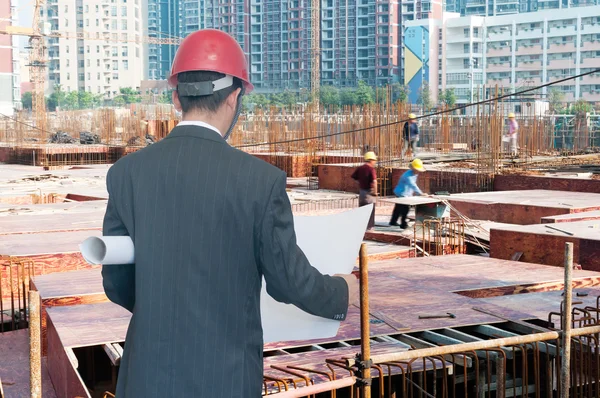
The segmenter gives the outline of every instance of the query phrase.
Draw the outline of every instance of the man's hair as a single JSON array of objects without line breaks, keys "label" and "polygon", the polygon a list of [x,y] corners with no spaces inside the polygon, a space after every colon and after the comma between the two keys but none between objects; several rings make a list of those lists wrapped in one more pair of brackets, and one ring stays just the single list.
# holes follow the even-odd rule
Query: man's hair
[{"label": "man's hair", "polygon": [[[216,91],[212,95],[204,96],[179,96],[179,98],[183,112],[186,113],[195,110],[203,110],[211,112],[215,112],[236,89],[243,87],[242,82],[239,78],[234,77],[232,86]],[[203,71],[194,71],[192,72],[182,72],[177,75],[178,83],[191,83],[207,81],[215,81],[226,76],[222,73]]]}]

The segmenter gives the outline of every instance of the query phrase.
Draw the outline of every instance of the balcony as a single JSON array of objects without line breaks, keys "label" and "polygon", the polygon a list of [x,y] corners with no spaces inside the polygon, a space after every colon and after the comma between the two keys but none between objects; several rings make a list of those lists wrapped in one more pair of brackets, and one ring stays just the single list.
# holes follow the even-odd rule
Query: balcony
[{"label": "balcony", "polygon": [[600,75],[598,74],[594,74],[592,75],[588,75],[581,78],[580,85],[588,84],[595,85],[600,85]]},{"label": "balcony", "polygon": [[511,56],[511,51],[510,46],[505,46],[507,47],[500,47],[496,48],[490,47],[487,48],[487,57],[493,57],[502,56],[506,57],[507,56]]},{"label": "balcony", "polygon": [[548,49],[548,53],[555,53],[576,52],[575,44],[572,42],[566,42],[564,43],[559,43],[549,44]]},{"label": "balcony", "polygon": [[588,92],[581,92],[580,94],[582,98],[589,102],[600,102],[600,91],[590,91]]},{"label": "balcony", "polygon": [[516,54],[519,55],[536,55],[540,54],[541,55],[543,53],[542,46],[538,44],[534,45],[518,45],[517,48]]},{"label": "balcony", "polygon": [[510,71],[511,70],[511,66],[510,62],[504,62],[506,63],[492,64],[488,64],[486,70],[487,73],[506,72]]},{"label": "balcony", "polygon": [[496,85],[499,87],[511,87],[510,78],[504,78],[502,79],[488,79],[486,83],[487,87],[495,87]]},{"label": "balcony", "polygon": [[542,61],[540,60],[536,60],[534,61],[523,61],[517,62],[516,70],[535,70],[536,68],[540,70],[541,72],[542,68]]},{"label": "balcony", "polygon": [[575,36],[577,33],[577,28],[576,24],[574,25],[561,25],[552,27],[548,26],[548,37],[554,37]]},{"label": "balcony", "polygon": [[517,37],[520,39],[531,39],[542,38],[543,36],[543,29],[541,28],[536,28],[534,29],[528,28],[517,29]]},{"label": "balcony", "polygon": [[600,68],[600,58],[584,58],[581,63],[580,66],[582,68]]},{"label": "balcony", "polygon": [[548,61],[548,69],[572,69],[574,74],[575,72],[575,60],[567,58],[563,58],[565,59],[552,59]]}]

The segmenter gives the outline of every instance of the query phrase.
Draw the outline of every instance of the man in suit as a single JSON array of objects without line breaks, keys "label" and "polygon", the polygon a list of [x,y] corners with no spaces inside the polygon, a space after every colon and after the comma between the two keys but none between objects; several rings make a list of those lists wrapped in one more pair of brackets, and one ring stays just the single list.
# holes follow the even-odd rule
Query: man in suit
[{"label": "man in suit", "polygon": [[102,232],[108,236],[131,236],[136,248],[136,265],[109,265],[102,268],[104,289],[109,299],[132,312],[119,374],[116,396],[120,398],[143,397],[260,397],[262,388],[263,346],[260,310],[261,281],[264,276],[269,294],[278,301],[293,304],[311,314],[332,319],[345,319],[349,303],[355,302],[358,295],[357,279],[351,275],[333,276],[323,275],[311,266],[296,243],[291,207],[286,192],[286,175],[275,167],[229,146],[226,141],[239,115],[242,95],[252,90],[245,57],[238,43],[225,33],[215,30],[202,30],[187,36],[178,49],[169,82],[175,89],[173,100],[176,108],[182,111],[183,121],[162,141],[121,159],[111,167],[107,176],[109,199]]}]

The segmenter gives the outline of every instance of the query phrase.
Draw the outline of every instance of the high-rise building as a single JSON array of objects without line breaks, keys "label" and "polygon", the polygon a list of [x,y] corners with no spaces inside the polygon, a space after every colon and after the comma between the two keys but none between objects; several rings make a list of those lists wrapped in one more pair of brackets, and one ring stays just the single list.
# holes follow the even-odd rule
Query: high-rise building
[{"label": "high-rise building", "polygon": [[[20,81],[19,77],[20,73],[19,63],[18,40],[18,36],[0,35],[0,113],[6,115],[12,115],[15,108],[20,108]],[[13,25],[17,24],[17,0],[8,0],[0,2],[0,24],[5,25]]]},{"label": "high-rise building", "polygon": [[[311,0],[292,0],[288,1],[272,0],[229,0],[225,3],[214,0],[149,0],[149,36],[155,30],[159,36],[165,34],[183,37],[196,30],[206,28],[216,28],[231,34],[241,45],[248,57],[251,80],[258,91],[274,91],[288,88],[294,90],[310,87],[311,67]],[[356,86],[360,79],[371,85],[386,85],[401,80],[401,13],[399,0],[326,0],[321,3],[321,84],[342,87]],[[152,78],[166,78],[174,55],[174,47],[150,45],[149,51],[148,75]],[[168,3],[168,13],[177,6],[181,12],[178,22],[165,15],[161,2]],[[178,24],[179,34],[174,34]]]},{"label": "high-rise building", "polygon": [[148,59],[142,38],[147,30],[145,23],[147,11],[143,4],[143,0],[54,0],[47,3],[41,11],[42,21],[49,23],[52,31],[64,34],[64,38],[47,38],[48,56],[48,83],[51,90],[56,85],[60,85],[64,91],[86,91],[96,94],[104,94],[105,99],[110,99],[119,93],[120,88],[129,87],[137,88],[146,76]]},{"label": "high-rise building", "polygon": [[[433,50],[431,41],[421,40],[423,51],[405,58],[404,66],[408,84],[414,78],[429,82],[432,87],[434,79],[438,79],[438,90],[453,89],[458,103],[467,103],[495,95],[496,87],[501,91],[517,92],[600,68],[600,6],[565,9],[559,13],[549,10],[506,16],[484,17],[461,17],[457,14],[445,13],[442,19],[426,23],[434,27],[441,40],[438,48],[440,73],[436,75],[431,68],[420,67],[419,55],[429,53]],[[600,102],[600,75],[590,75],[557,84],[552,88],[563,93],[565,102],[572,102],[582,98],[590,102]],[[425,20],[409,22],[407,29],[415,29],[426,24]],[[536,94],[544,99],[551,89],[544,87]],[[429,33],[429,40],[436,35]]]},{"label": "high-rise building", "polygon": [[562,9],[582,7],[596,5],[600,5],[600,0],[446,0],[445,11],[459,13],[463,16],[498,16],[512,14],[532,12],[553,9]]},{"label": "high-rise building", "polygon": [[[181,20],[188,20],[197,19],[198,9],[187,10],[185,14],[181,14],[180,4],[180,0],[147,0],[148,15],[147,24],[147,36],[153,38],[169,38],[180,37],[181,33],[180,24]],[[170,44],[148,44],[148,68],[147,75],[149,79],[154,80],[164,79],[168,76],[173,58],[178,47]]]}]

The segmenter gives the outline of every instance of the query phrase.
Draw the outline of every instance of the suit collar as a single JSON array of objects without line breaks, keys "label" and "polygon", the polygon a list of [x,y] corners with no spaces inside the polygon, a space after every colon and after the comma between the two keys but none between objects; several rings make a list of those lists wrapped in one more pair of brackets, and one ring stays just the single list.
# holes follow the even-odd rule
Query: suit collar
[{"label": "suit collar", "polygon": [[184,125],[179,125],[172,129],[165,139],[181,137],[189,137],[203,139],[226,144],[226,142],[220,134],[215,130],[209,127],[206,127],[195,124],[188,124]]}]

